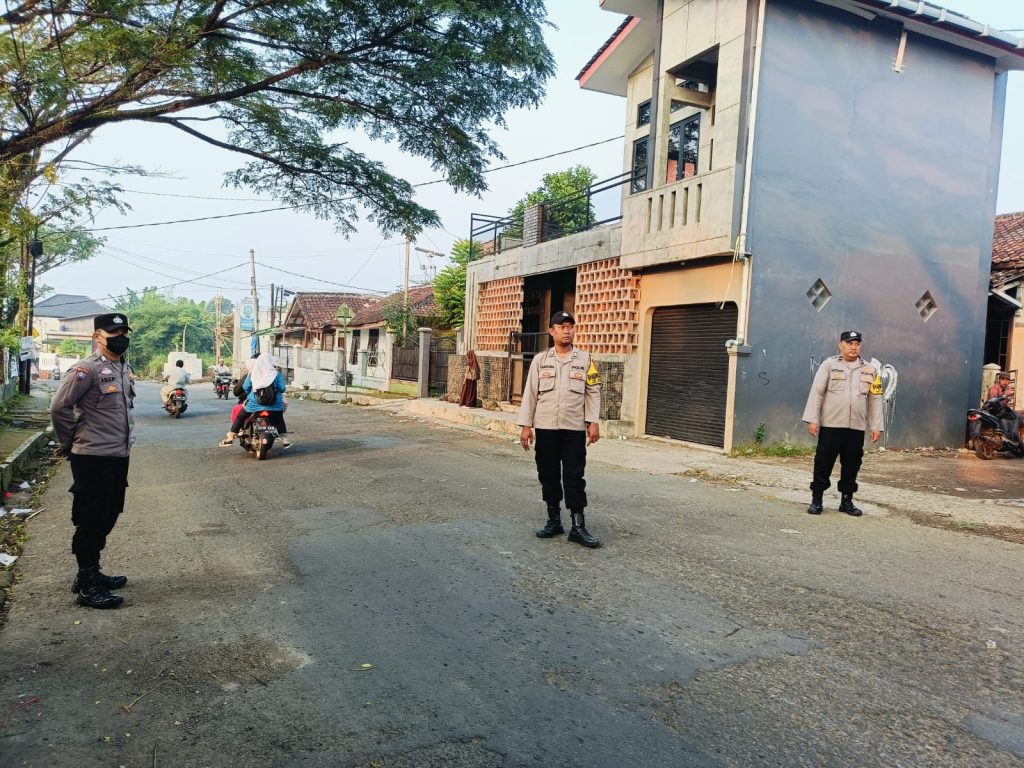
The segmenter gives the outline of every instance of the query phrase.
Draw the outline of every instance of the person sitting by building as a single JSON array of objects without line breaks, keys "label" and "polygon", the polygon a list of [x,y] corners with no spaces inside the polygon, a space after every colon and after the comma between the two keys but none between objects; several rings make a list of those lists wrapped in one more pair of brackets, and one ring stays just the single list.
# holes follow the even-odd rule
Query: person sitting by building
[{"label": "person sitting by building", "polygon": [[183,388],[190,383],[190,374],[184,370],[184,360],[180,359],[175,362],[176,370],[163,377],[167,383],[161,388],[161,397],[164,405],[167,405],[169,397],[171,392],[178,388]]},{"label": "person sitting by building", "polygon": [[1010,374],[1006,372],[998,372],[995,383],[989,388],[987,400],[1002,396],[1006,398],[1008,406],[1012,407],[1014,403],[1014,390]]}]

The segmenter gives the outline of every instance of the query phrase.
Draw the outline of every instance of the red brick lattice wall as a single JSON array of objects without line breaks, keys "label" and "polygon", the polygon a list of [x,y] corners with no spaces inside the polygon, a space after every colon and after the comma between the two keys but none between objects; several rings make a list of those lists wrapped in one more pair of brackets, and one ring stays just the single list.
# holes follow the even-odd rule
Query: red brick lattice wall
[{"label": "red brick lattice wall", "polygon": [[637,308],[639,277],[629,270],[620,268],[618,257],[585,264],[578,267],[575,304],[576,330],[575,344],[595,354],[631,354],[637,346]]},{"label": "red brick lattice wall", "polygon": [[524,282],[522,277],[511,277],[488,282],[482,285],[479,292],[476,328],[476,351],[504,351],[508,349],[509,334],[521,330],[524,293]]}]

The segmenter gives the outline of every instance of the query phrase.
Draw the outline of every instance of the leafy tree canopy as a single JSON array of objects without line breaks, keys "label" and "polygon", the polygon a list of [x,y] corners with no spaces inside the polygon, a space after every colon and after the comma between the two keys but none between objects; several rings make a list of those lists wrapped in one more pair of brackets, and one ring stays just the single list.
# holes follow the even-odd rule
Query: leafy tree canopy
[{"label": "leafy tree canopy", "polygon": [[545,22],[544,0],[180,0],[173,2],[66,0],[13,0],[0,10],[0,237],[36,223],[23,201],[31,188],[56,189],[56,209],[66,222],[83,218],[98,206],[117,205],[119,188],[114,184],[71,180],[67,175],[75,150],[102,126],[132,121],[165,126],[242,157],[246,163],[227,177],[230,184],[265,193],[334,221],[341,232],[350,231],[359,208],[385,234],[414,232],[439,223],[436,213],[414,202],[411,184],[344,141],[344,132],[359,131],[372,139],[397,143],[403,151],[426,159],[458,191],[476,192],[485,188],[483,173],[490,158],[502,156],[487,130],[502,125],[506,110],[538,105],[554,63],[541,35]]},{"label": "leafy tree canopy", "polygon": [[505,233],[514,236],[521,236],[523,214],[528,207],[539,204],[548,205],[546,222],[552,234],[558,234],[582,231],[590,227],[595,218],[593,206],[586,196],[586,192],[596,179],[596,175],[588,166],[576,165],[565,170],[546,174],[542,178],[541,185],[520,199],[511,210],[510,214],[516,223]]},{"label": "leafy tree canopy", "polygon": [[465,296],[467,275],[467,264],[483,256],[483,247],[481,243],[468,240],[460,240],[453,243],[451,256],[453,263],[439,272],[433,282],[435,300],[442,311],[442,319],[447,327],[452,328],[461,327],[464,323]]},{"label": "leafy tree canopy", "polygon": [[160,371],[170,352],[181,349],[183,333],[185,338],[185,350],[207,359],[213,356],[215,319],[208,311],[205,302],[193,301],[186,298],[175,298],[159,293],[156,287],[149,287],[140,292],[127,290],[125,296],[115,303],[115,310],[126,314],[133,329],[129,354],[134,365],[151,376]]}]

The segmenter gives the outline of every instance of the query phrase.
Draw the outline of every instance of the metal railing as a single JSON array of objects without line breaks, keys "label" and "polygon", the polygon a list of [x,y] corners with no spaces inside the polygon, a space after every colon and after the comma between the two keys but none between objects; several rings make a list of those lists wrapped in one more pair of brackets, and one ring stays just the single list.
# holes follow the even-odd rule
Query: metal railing
[{"label": "metal railing", "polygon": [[[634,183],[639,171],[629,171],[614,177],[596,182],[581,193],[543,204],[543,215],[538,242],[545,242],[620,220],[622,216],[622,196],[620,187]],[[520,217],[508,216],[503,217],[481,214],[471,214],[470,243],[493,243],[493,253],[499,253],[510,248],[522,246],[524,223]]]}]

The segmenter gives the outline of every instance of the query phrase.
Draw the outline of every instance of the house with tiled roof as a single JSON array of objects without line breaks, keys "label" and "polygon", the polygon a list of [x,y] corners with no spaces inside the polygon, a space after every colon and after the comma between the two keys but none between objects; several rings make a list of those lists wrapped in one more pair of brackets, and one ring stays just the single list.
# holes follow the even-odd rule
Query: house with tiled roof
[{"label": "house with tiled roof", "polygon": [[33,310],[33,330],[38,342],[42,345],[44,351],[55,351],[65,340],[72,340],[82,345],[84,351],[90,349],[93,330],[93,318],[98,315],[107,313],[111,310],[86,295],[56,294],[34,304]]},{"label": "house with tiled roof", "polygon": [[989,287],[988,311],[986,329],[984,362],[1015,373],[1015,379],[1024,368],[1024,256],[1024,211],[998,215],[995,220]]},{"label": "house with tiled roof", "polygon": [[567,234],[551,227],[551,206],[537,206],[508,226],[498,216],[474,215],[469,231],[476,240],[495,243],[494,252],[467,265],[465,339],[481,362],[480,397],[514,401],[554,310],[574,312],[577,344],[592,353],[604,381],[601,416],[620,434],[669,438],[727,450],[758,438],[770,443],[812,442],[800,416],[815,370],[835,350],[841,330],[856,329],[865,335],[864,352],[884,367],[885,444],[894,447],[961,445],[965,410],[973,406],[982,381],[985,317],[1008,71],[1024,69],[1024,41],[924,0],[602,0],[602,10],[621,15],[621,23],[576,76],[581,88],[622,98],[624,133],[617,220],[595,208],[584,230]]}]

